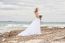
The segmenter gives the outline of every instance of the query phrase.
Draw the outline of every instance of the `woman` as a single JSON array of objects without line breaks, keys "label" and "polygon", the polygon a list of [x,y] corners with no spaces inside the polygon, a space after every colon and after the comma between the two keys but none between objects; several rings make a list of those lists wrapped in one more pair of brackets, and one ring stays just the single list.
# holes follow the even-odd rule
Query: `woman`
[{"label": "woman", "polygon": [[38,8],[36,8],[34,14],[35,12],[36,18],[35,19],[27,29],[17,35],[20,36],[28,36],[36,34],[41,34],[40,23],[42,17],[43,16],[39,15],[38,10]]}]

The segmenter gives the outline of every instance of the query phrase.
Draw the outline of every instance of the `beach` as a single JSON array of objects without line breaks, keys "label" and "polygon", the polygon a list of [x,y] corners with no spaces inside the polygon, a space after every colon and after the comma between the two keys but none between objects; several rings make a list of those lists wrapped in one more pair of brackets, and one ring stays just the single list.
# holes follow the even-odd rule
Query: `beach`
[{"label": "beach", "polygon": [[65,28],[52,27],[52,28],[45,27],[41,27],[41,30],[42,34],[37,35],[25,36],[17,36],[18,32],[19,34],[20,32],[26,30],[24,29],[16,29],[8,32],[2,33],[4,34],[0,33],[0,43],[65,43]]}]

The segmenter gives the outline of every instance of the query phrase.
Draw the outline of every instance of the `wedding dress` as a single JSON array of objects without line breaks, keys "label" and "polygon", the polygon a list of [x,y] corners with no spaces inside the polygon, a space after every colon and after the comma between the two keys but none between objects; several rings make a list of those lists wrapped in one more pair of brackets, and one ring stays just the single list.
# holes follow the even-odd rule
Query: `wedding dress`
[{"label": "wedding dress", "polygon": [[40,19],[39,18],[35,18],[35,20],[33,20],[31,24],[27,29],[17,35],[20,36],[28,36],[36,34],[37,36],[37,34],[41,34],[40,23]]}]

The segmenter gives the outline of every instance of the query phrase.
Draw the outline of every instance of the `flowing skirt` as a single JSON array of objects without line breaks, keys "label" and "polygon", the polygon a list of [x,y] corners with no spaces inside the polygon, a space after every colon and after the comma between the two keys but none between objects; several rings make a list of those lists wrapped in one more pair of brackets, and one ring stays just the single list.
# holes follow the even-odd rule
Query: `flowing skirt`
[{"label": "flowing skirt", "polygon": [[41,34],[40,23],[40,19],[36,18],[27,29],[17,35],[20,36],[27,36],[37,34]]}]

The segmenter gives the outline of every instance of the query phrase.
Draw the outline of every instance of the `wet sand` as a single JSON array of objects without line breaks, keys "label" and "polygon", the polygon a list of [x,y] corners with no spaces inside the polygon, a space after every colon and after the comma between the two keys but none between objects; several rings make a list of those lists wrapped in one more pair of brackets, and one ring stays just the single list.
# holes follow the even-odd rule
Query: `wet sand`
[{"label": "wet sand", "polygon": [[44,27],[43,29],[43,27],[41,28],[42,34],[38,35],[24,36],[26,37],[20,36],[18,36],[16,35],[22,31],[25,31],[23,30],[14,30],[9,32],[3,33],[5,34],[0,34],[0,43],[65,43],[65,28],[59,28],[55,27],[51,28]]}]

